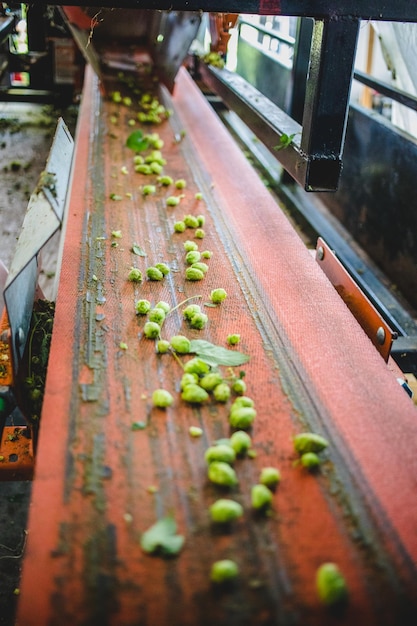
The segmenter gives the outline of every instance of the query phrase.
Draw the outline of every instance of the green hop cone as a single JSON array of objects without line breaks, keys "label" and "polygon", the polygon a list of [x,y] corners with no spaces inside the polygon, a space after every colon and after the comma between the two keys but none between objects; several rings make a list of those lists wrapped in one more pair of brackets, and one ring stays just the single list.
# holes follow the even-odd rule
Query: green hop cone
[{"label": "green hop cone", "polygon": [[197,251],[198,249],[198,244],[195,242],[190,240],[186,240],[183,245],[184,249],[186,252],[193,251]]},{"label": "green hop cone", "polygon": [[264,467],[261,471],[259,483],[264,485],[270,489],[274,489],[279,483],[281,479],[281,475],[280,471],[276,468],[272,467]]},{"label": "green hop cone", "polygon": [[327,440],[321,436],[314,433],[305,432],[294,436],[293,441],[295,451],[300,454],[303,454],[307,452],[311,452],[318,453],[325,449],[329,444]]},{"label": "green hop cone", "polygon": [[128,280],[132,282],[141,282],[143,278],[142,276],[142,272],[137,268],[132,267],[129,272],[128,276]]},{"label": "green hop cone", "polygon": [[194,373],[201,377],[208,373],[210,370],[210,366],[202,359],[198,357],[194,357],[185,363],[184,368],[184,372],[189,373]]},{"label": "green hop cone", "polygon": [[240,378],[235,380],[232,384],[232,391],[237,395],[241,396],[246,393],[247,387],[245,381]]},{"label": "green hop cone", "polygon": [[183,219],[184,223],[185,223],[186,227],[191,228],[198,228],[199,224],[198,218],[192,215],[185,215]]},{"label": "green hop cone", "polygon": [[347,586],[344,578],[338,566],[334,563],[329,562],[321,564],[316,573],[316,586],[319,597],[323,604],[330,606],[339,605],[347,601],[348,591]]},{"label": "green hop cone", "polygon": [[158,177],[157,181],[163,186],[168,186],[172,184],[173,183],[173,179],[169,176],[168,175],[165,175]]},{"label": "green hop cone", "polygon": [[202,312],[198,313],[197,313],[191,318],[190,323],[191,328],[198,329],[196,330],[201,330],[205,328],[208,321],[208,316]]},{"label": "green hop cone", "polygon": [[308,470],[311,471],[318,469],[321,463],[321,460],[318,455],[314,452],[307,452],[302,454],[300,460],[302,466]]},{"label": "green hop cone", "polygon": [[238,482],[235,470],[227,463],[219,461],[215,461],[210,463],[208,469],[208,477],[210,481],[220,486],[229,487],[235,486]]},{"label": "green hop cone", "polygon": [[230,345],[236,345],[240,342],[241,336],[240,338],[240,334],[231,334],[227,336],[227,343]]},{"label": "green hop cone", "polygon": [[219,461],[231,464],[236,460],[236,456],[235,452],[231,446],[224,444],[219,444],[210,447],[206,450],[205,455],[205,459],[208,464],[214,462]]},{"label": "green hop cone", "polygon": [[145,299],[141,299],[136,302],[135,305],[136,314],[145,315],[148,313],[151,307],[151,303],[147,300]]},{"label": "green hop cone", "polygon": [[145,337],[149,339],[156,339],[160,336],[161,328],[156,322],[152,322],[148,321],[144,326],[143,332]]},{"label": "green hop cone", "polygon": [[228,384],[223,382],[216,386],[213,391],[213,395],[215,399],[217,402],[226,403],[230,397],[231,393],[230,388]]},{"label": "green hop cone", "polygon": [[210,506],[210,512],[211,520],[216,523],[229,523],[234,521],[239,518],[243,516],[243,507],[237,502],[233,500],[225,498],[219,499]]},{"label": "green hop cone", "polygon": [[242,429],[244,430],[251,427],[256,416],[256,410],[252,407],[239,407],[232,410],[229,417],[229,423],[233,428]]},{"label": "green hop cone", "polygon": [[183,316],[185,320],[190,321],[195,314],[197,313],[201,313],[201,308],[199,305],[195,304],[189,304],[183,311]]},{"label": "green hop cone", "polygon": [[180,200],[181,199],[177,196],[169,196],[166,200],[166,201],[167,206],[176,206],[179,204]]},{"label": "green hop cone", "polygon": [[180,220],[174,223],[174,232],[181,233],[185,231],[186,227],[185,222]]},{"label": "green hop cone", "polygon": [[250,448],[252,444],[251,437],[244,431],[239,430],[233,433],[230,438],[230,443],[231,447],[235,450],[236,455],[242,455],[246,453]]},{"label": "green hop cone", "polygon": [[157,341],[156,348],[157,353],[160,354],[165,354],[169,352],[170,348],[170,342],[166,340],[162,340]]},{"label": "green hop cone", "polygon": [[251,499],[252,507],[257,510],[264,509],[268,507],[272,504],[272,494],[270,490],[265,485],[261,484],[257,484],[252,487],[251,492]]},{"label": "green hop cone", "polygon": [[193,267],[188,267],[185,272],[185,276],[186,280],[194,281],[198,281],[204,279],[204,273],[200,270],[197,269]]},{"label": "green hop cone", "polygon": [[228,559],[224,559],[213,563],[211,568],[210,577],[211,581],[216,584],[221,584],[230,583],[238,577],[239,573],[239,569],[237,565],[234,561]]},{"label": "green hop cone", "polygon": [[168,314],[171,308],[169,304],[170,303],[168,303],[164,301],[159,301],[155,306],[155,308],[159,308],[163,310],[166,313],[164,314]]},{"label": "green hop cone", "polygon": [[200,381],[200,386],[207,391],[210,392],[218,385],[222,383],[223,381],[222,375],[218,372],[210,372],[202,377]]},{"label": "green hop cone", "polygon": [[154,281],[160,281],[163,279],[164,275],[156,266],[147,267],[146,274],[149,280]]},{"label": "green hop cone", "polygon": [[197,269],[198,269],[204,273],[202,274],[206,274],[209,268],[208,269],[208,265],[202,262],[194,262],[191,267]]},{"label": "green hop cone", "polygon": [[184,389],[181,394],[181,398],[185,401],[194,404],[200,404],[208,400],[209,396],[207,392],[196,384],[188,384]]},{"label": "green hop cone", "polygon": [[159,308],[155,308],[151,310],[150,309],[148,316],[149,321],[154,322],[155,322],[161,326],[165,320],[166,314],[165,316],[165,312],[161,309]]},{"label": "green hop cone", "polygon": [[254,402],[252,398],[243,395],[235,399],[233,403],[231,408],[232,410],[236,408],[245,407],[254,407]]},{"label": "green hop cone", "polygon": [[201,253],[197,250],[190,250],[186,255],[185,260],[188,265],[192,265],[200,261],[201,255]]},{"label": "green hop cone", "polygon": [[181,390],[184,390],[186,386],[187,386],[191,384],[198,384],[199,380],[197,374],[191,373],[184,373],[181,379],[180,386]]},{"label": "green hop cone", "polygon": [[165,263],[156,263],[155,266],[163,275],[164,276],[168,275],[170,273],[170,269],[168,265]]},{"label": "green hop cone", "polygon": [[169,406],[173,403],[173,396],[167,391],[163,389],[156,389],[152,395],[152,400],[153,406],[161,408],[165,408]]},{"label": "green hop cone", "polygon": [[142,189],[142,193],[144,196],[148,195],[152,195],[156,193],[156,189],[155,185],[147,184],[149,185],[144,185]]},{"label": "green hop cone", "polygon": [[191,344],[189,339],[182,335],[177,335],[172,337],[170,341],[171,345],[175,352],[182,354],[187,354],[190,352],[190,348]]},{"label": "green hop cone", "polygon": [[211,301],[216,304],[220,303],[225,300],[227,296],[227,292],[222,288],[219,288],[212,290],[210,296]]}]

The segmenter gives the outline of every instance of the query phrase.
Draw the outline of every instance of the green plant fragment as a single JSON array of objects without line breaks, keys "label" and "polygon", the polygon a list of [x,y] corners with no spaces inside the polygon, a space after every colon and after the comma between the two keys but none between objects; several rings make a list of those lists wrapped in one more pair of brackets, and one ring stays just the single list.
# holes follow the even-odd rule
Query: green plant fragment
[{"label": "green plant fragment", "polygon": [[159,520],[141,535],[140,544],[145,553],[156,554],[162,556],[174,556],[178,554],[184,545],[184,536],[176,534],[177,528],[176,522],[170,515]]},{"label": "green plant fragment", "polygon": [[232,367],[241,365],[248,362],[250,357],[238,351],[231,351],[221,346],[217,346],[205,340],[198,339],[191,341],[190,352],[194,353],[210,365],[213,366],[223,365]]},{"label": "green plant fragment", "polygon": [[146,253],[141,246],[135,243],[134,243],[131,248],[131,250],[135,255],[143,257],[146,257],[147,255]]},{"label": "green plant fragment", "polygon": [[139,130],[135,130],[135,131],[131,133],[128,137],[126,141],[126,146],[135,152],[141,152],[149,148],[149,143],[148,138],[144,137],[143,132]]}]

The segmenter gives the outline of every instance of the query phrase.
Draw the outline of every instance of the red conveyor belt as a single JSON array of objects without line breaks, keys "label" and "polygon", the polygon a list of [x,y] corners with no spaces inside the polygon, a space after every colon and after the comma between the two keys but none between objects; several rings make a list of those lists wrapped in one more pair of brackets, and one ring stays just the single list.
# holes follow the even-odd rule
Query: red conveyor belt
[{"label": "red conveyor belt", "polygon": [[[163,95],[175,114],[155,129],[164,140],[165,173],[188,182],[179,206],[167,209],[164,199],[173,192],[160,188],[154,196],[143,197],[139,187],[149,180],[133,171],[132,154],[125,146],[132,111],[101,96],[96,77],[88,69],[76,138],[76,152],[48,373],[17,619],[20,626],[109,625],[113,626],[296,625],[411,625],[416,610],[417,516],[416,491],[417,459],[417,416],[415,407],[321,271],[279,207],[184,69],[179,72],[174,96]],[[229,333],[241,333],[240,350],[251,356],[244,368],[248,395],[254,399],[258,414],[251,432],[256,458],[239,459],[235,465],[240,484],[229,493],[208,482],[204,451],[213,441],[229,435],[227,406],[214,403],[198,408],[186,404],[179,396],[180,365],[169,355],[156,355],[153,342],[142,337],[143,319],[135,315],[134,304],[139,297],[176,304],[195,295],[202,306],[216,287],[227,289],[228,297],[219,307],[204,307],[210,321],[204,331],[190,331],[178,310],[168,317],[162,330],[165,338],[179,333],[224,345]],[[192,231],[173,235],[173,224],[185,214],[204,214],[206,236],[199,247],[214,251],[205,279],[198,282],[184,281],[184,240],[192,238]],[[160,517],[173,514],[186,543],[177,558],[164,559],[143,553],[139,536]],[[335,612],[320,604],[315,587],[315,571],[326,561],[337,562],[350,589],[347,605]],[[297,465],[291,437],[306,429],[322,434],[330,441],[321,470],[313,475]],[[263,466],[277,466],[283,475],[269,515],[255,515],[251,509],[250,490]],[[207,507],[226,493],[244,505],[244,517],[225,533],[212,526]],[[209,578],[212,561],[233,558],[241,567],[237,583],[224,589],[214,587]],[[161,282],[145,281],[137,286],[126,279],[132,264],[143,269],[157,262],[168,262],[172,272]],[[173,393],[174,404],[166,410],[151,408],[151,393],[161,386]],[[130,251],[134,241],[146,251],[147,257],[138,257]],[[192,439],[188,431],[190,425],[202,427],[203,436]],[[137,421],[147,424],[142,430],[131,429]],[[111,239],[114,230],[121,230],[121,239]],[[194,199],[200,190],[204,200]]]}]

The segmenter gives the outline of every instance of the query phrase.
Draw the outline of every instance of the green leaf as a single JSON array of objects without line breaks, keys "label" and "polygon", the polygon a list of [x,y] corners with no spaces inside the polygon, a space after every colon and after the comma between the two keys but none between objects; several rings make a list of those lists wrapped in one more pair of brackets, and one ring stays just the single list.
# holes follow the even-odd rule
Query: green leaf
[{"label": "green leaf", "polygon": [[142,534],[140,542],[142,548],[146,553],[153,554],[159,554],[163,556],[174,556],[178,554],[182,548],[184,543],[184,536],[176,534],[177,526],[174,518],[170,516],[166,516],[158,521]]},{"label": "green leaf", "polygon": [[143,135],[142,131],[136,130],[129,135],[126,141],[126,146],[132,150],[136,152],[140,152],[145,150],[149,147],[149,143],[147,139]]},{"label": "green leaf", "polygon": [[217,346],[205,340],[192,340],[190,343],[190,352],[195,354],[211,366],[223,365],[232,367],[241,365],[249,361],[249,356],[234,350],[229,350],[221,346]]},{"label": "green leaf", "polygon": [[147,256],[146,252],[137,244],[135,242],[132,246],[131,251],[135,254],[139,256],[145,257]]},{"label": "green leaf", "polygon": [[280,138],[280,142],[279,145],[273,147],[276,151],[280,150],[288,147],[292,142],[297,133],[294,133],[289,135],[285,133],[284,132]]}]

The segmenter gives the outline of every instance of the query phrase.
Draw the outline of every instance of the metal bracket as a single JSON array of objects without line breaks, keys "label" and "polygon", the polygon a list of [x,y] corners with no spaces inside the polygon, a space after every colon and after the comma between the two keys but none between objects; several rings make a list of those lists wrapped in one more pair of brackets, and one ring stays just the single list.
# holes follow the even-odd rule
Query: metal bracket
[{"label": "metal bracket", "polygon": [[318,238],[316,250],[316,259],[322,269],[343,300],[368,336],[383,358],[388,361],[393,340],[397,338],[397,333],[391,330],[391,329],[372,304],[360,289],[337,258],[333,251],[327,245],[322,238]]}]

